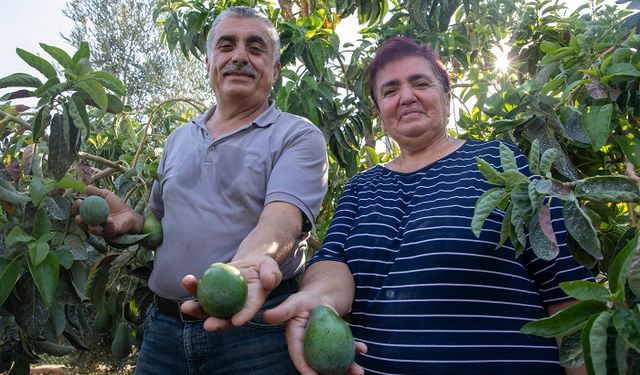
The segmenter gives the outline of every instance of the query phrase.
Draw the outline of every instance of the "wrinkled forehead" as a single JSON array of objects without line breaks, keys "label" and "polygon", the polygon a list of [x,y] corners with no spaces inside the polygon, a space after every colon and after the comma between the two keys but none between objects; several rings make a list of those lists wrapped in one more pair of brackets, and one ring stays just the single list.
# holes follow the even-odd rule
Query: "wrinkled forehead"
[{"label": "wrinkled forehead", "polygon": [[433,66],[430,61],[422,56],[416,55],[407,55],[390,59],[379,66],[376,76],[375,86],[377,86],[385,81],[401,78],[408,78],[410,77],[414,79],[421,78],[427,78],[431,80],[437,79],[437,77]]},{"label": "wrinkled forehead", "polygon": [[244,17],[240,18],[226,18],[215,28],[213,35],[213,43],[216,44],[219,40],[241,41],[260,41],[265,44],[267,48],[271,49],[273,44],[273,39],[269,29],[265,23],[257,18],[249,17]]}]

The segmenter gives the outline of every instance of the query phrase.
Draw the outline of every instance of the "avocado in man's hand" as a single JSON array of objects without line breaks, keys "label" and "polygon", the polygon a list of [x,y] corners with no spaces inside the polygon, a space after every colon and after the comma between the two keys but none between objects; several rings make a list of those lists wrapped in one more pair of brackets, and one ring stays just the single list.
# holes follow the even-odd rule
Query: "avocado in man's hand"
[{"label": "avocado in man's hand", "polygon": [[247,299],[248,289],[247,283],[238,269],[232,265],[221,263],[214,263],[205,271],[199,282],[196,293],[199,303],[204,311],[209,315],[220,318],[229,318],[242,309]]},{"label": "avocado in man's hand", "polygon": [[106,200],[99,196],[93,195],[85,198],[81,204],[79,210],[80,215],[82,219],[86,224],[91,225],[100,225],[104,224],[107,219],[109,215],[109,206]]},{"label": "avocado in man's hand", "polygon": [[304,338],[304,356],[306,361],[314,370],[323,375],[341,375],[347,372],[355,359],[356,347],[354,339],[347,323],[330,307],[323,305],[318,305],[313,310],[309,319]]}]

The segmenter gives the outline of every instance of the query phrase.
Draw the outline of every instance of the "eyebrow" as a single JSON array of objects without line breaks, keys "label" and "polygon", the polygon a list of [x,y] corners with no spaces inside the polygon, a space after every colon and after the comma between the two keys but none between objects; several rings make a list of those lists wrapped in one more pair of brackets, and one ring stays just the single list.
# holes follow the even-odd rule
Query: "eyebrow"
[{"label": "eyebrow", "polygon": [[[262,36],[258,35],[250,35],[247,39],[247,44],[255,43],[259,44],[262,48],[267,48],[268,44],[267,43]],[[224,35],[221,35],[218,39],[215,45],[219,45],[220,43],[229,41],[232,42],[236,42],[238,39],[238,37],[234,35],[228,34]]]},{"label": "eyebrow", "polygon": [[[426,79],[431,82],[437,81],[433,77],[429,76],[430,75],[419,73],[421,74],[414,74],[409,76],[408,79],[411,82],[421,79]],[[383,83],[380,87],[381,90],[385,88],[390,87],[396,86],[400,84],[400,80],[394,79],[395,80],[390,80]]]}]

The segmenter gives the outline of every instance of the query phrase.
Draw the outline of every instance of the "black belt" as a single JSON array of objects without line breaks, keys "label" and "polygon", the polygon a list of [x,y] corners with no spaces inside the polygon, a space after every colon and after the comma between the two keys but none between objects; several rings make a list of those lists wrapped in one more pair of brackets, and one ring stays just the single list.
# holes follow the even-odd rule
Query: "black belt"
[{"label": "black belt", "polygon": [[190,323],[199,322],[203,320],[187,314],[183,313],[180,309],[181,304],[187,300],[172,300],[161,297],[157,295],[154,295],[154,301],[156,306],[159,311],[165,314],[169,315],[178,320],[184,323]]},{"label": "black belt", "polygon": [[[187,314],[183,313],[180,309],[181,304],[189,299],[181,300],[177,300],[167,299],[154,294],[154,301],[158,310],[163,313],[171,316],[177,320],[186,323],[199,322],[203,320]],[[268,297],[267,301],[273,298],[294,293],[298,291],[298,282],[296,278],[284,280],[273,290]]]}]

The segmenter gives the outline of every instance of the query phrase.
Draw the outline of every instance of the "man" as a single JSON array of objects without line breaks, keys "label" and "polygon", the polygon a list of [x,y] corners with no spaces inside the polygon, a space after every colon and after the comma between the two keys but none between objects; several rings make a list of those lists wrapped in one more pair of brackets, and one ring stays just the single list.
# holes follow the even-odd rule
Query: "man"
[{"label": "man", "polygon": [[[303,270],[305,245],[304,239],[314,221],[327,188],[327,154],[322,133],[306,119],[278,111],[268,97],[279,72],[279,38],[273,24],[251,8],[235,7],[224,11],[216,18],[208,36],[206,67],[217,104],[206,113],[174,131],[167,140],[159,169],[160,180],[154,184],[148,205],[162,222],[164,241],[157,250],[149,287],[155,294],[155,305],[144,324],[144,335],[136,370],[138,374],[239,374],[262,373],[277,374],[296,373],[287,352],[283,325],[271,325],[264,322],[260,311],[278,304],[298,288],[294,278]],[[196,291],[198,278],[214,262],[230,263],[241,271],[249,286],[248,300],[243,309],[228,320],[209,318],[204,322],[180,311],[183,301]],[[108,191],[90,188],[87,193],[103,195],[110,204],[110,215],[103,227],[89,227],[93,233],[109,236],[130,232],[139,233],[143,219]],[[197,302],[186,302],[183,311],[197,311]]]}]

